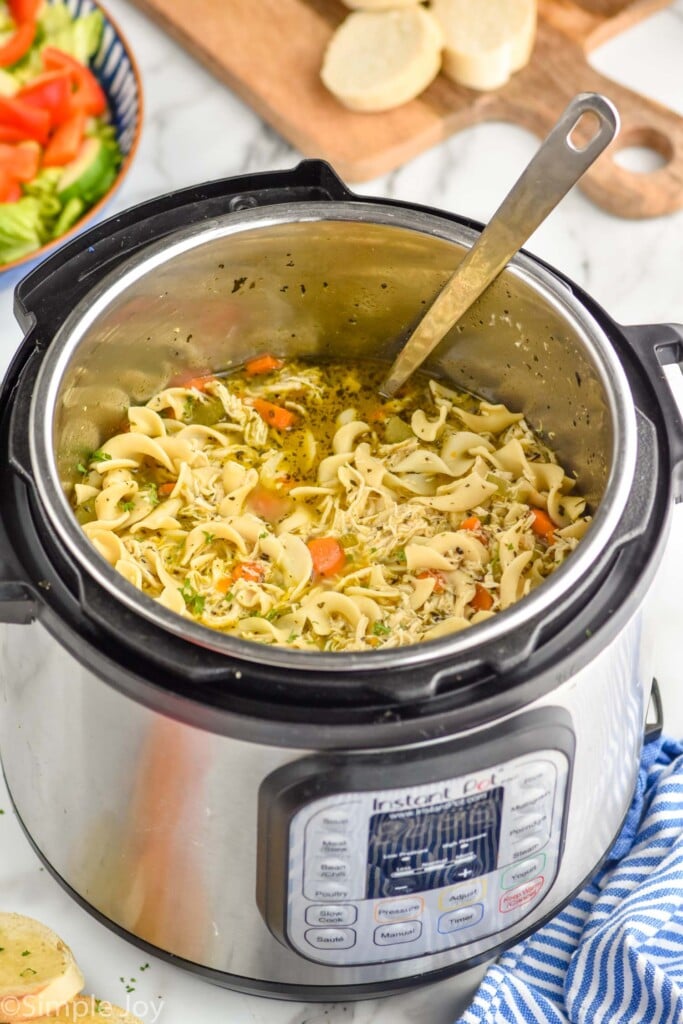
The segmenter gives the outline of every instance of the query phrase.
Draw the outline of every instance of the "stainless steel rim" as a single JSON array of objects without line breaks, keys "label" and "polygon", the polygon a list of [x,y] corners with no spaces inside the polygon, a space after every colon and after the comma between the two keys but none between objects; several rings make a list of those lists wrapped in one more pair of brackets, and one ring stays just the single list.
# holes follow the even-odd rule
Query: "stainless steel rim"
[{"label": "stainless steel rim", "polygon": [[71,313],[51,344],[41,366],[31,404],[29,430],[32,463],[38,492],[47,516],[70,552],[93,580],[124,605],[158,627],[202,647],[239,659],[294,671],[369,672],[412,665],[469,654],[520,629],[575,588],[598,559],[619,523],[631,488],[636,460],[636,418],[625,373],[604,332],[567,287],[527,255],[520,254],[511,261],[508,270],[532,286],[541,299],[567,318],[590,352],[607,396],[615,433],[608,483],[588,534],[570,558],[538,589],[496,617],[455,635],[410,646],[363,653],[300,652],[238,639],[187,620],[166,609],[128,583],[96,552],[79,526],[60,484],[54,452],[53,424],[60,383],[75,347],[106,306],[135,280],[182,253],[217,238],[294,221],[364,221],[411,230],[470,247],[478,233],[459,224],[431,214],[363,202],[283,204],[231,214],[182,231],[151,246],[131,259],[123,273],[120,268],[103,279]]}]

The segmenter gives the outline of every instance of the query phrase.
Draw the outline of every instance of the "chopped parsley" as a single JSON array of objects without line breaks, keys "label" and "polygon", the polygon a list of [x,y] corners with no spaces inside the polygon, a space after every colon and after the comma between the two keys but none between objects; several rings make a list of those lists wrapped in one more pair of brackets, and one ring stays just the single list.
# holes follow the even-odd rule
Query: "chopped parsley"
[{"label": "chopped parsley", "polygon": [[212,543],[215,539],[215,535],[207,531],[203,531],[203,532],[205,538],[205,542],[207,545]]},{"label": "chopped parsley", "polygon": [[373,624],[372,631],[375,636],[383,636],[387,635],[391,633],[391,629],[387,626],[381,622],[377,621]]},{"label": "chopped parsley", "polygon": [[191,419],[194,413],[196,401],[193,397],[187,397],[184,402],[183,413],[183,419]]},{"label": "chopped parsley", "polygon": [[135,504],[133,500],[124,501],[122,500],[118,502],[119,506],[123,511],[130,512],[134,511]]},{"label": "chopped parsley", "polygon": [[206,599],[202,596],[192,587],[190,583],[186,580],[180,591],[186,605],[191,612],[196,615],[201,615],[204,609]]},{"label": "chopped parsley", "polygon": [[292,643],[296,638],[297,640],[297,635],[293,630],[289,635],[287,639],[287,643]]},{"label": "chopped parsley", "polygon": [[271,622],[275,620],[278,617],[279,613],[277,609],[271,609],[265,616],[266,619]]},{"label": "chopped parsley", "polygon": [[24,950],[21,954],[22,957],[26,957],[31,955],[31,951],[27,950]]},{"label": "chopped parsley", "polygon": [[260,533],[258,539],[263,539],[268,537],[268,535],[267,531],[263,531],[265,532]]},{"label": "chopped parsley", "polygon": [[88,473],[88,470],[86,466],[82,463],[78,463],[77,467],[77,471],[84,475]]},{"label": "chopped parsley", "polygon": [[160,501],[158,493],[158,488],[156,483],[150,482],[147,488],[147,495],[148,499],[153,507],[159,504]]},{"label": "chopped parsley", "polygon": [[91,453],[88,461],[98,463],[109,461],[112,459],[112,455],[106,452],[101,449],[97,449]]},{"label": "chopped parsley", "polygon": [[20,972],[20,977],[24,977],[35,976],[37,973],[37,971],[29,967]]},{"label": "chopped parsley", "polygon": [[396,559],[401,563],[406,563],[406,557],[405,550],[402,548],[396,551]]}]

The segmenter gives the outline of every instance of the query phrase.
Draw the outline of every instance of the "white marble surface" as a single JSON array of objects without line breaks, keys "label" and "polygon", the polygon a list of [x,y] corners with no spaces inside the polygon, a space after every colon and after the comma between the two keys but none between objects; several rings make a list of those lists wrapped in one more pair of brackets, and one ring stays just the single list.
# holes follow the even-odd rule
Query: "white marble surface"
[{"label": "white marble surface", "polygon": [[[59,930],[72,945],[84,969],[90,991],[136,1010],[148,1023],[160,1018],[165,1024],[230,1022],[236,1024],[399,1024],[416,1021],[445,1024],[454,1018],[454,982],[448,982],[385,1001],[311,1006],[268,1001],[219,990],[143,954],[112,935],[72,903],[41,867],[14,822],[6,794],[0,788],[0,907],[35,915]],[[108,0],[109,7],[130,39],[143,71],[146,100],[146,121],[137,162],[115,201],[118,208],[199,180],[295,164],[298,155],[228,91],[124,0]],[[602,213],[577,192],[571,195],[532,239],[530,248],[585,286],[621,322],[683,321],[683,214],[642,222],[621,221]],[[536,147],[527,132],[494,123],[471,129],[448,141],[397,172],[363,186],[359,190],[452,209],[485,220]],[[673,7],[595,53],[594,61],[601,71],[683,112],[683,0],[675,0]],[[683,576],[683,505],[674,511],[674,524],[654,602],[660,621],[657,652],[658,675],[665,693],[667,731],[683,736],[683,702],[677,642],[683,621],[680,581]],[[0,277],[0,369],[4,368],[21,337],[12,315],[12,288],[19,275]],[[135,991],[127,994],[122,979],[136,978]],[[150,967],[142,974],[138,967],[149,959]]]}]

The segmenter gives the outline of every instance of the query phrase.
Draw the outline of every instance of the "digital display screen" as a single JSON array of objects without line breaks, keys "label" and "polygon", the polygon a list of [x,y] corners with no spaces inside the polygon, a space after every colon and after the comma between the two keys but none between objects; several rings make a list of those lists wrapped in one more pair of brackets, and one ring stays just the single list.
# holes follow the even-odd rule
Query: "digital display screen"
[{"label": "digital display screen", "polygon": [[504,787],[498,787],[483,793],[451,800],[434,805],[385,810],[380,808],[369,820],[367,898],[371,899],[409,894],[456,884],[495,870],[498,852]]}]

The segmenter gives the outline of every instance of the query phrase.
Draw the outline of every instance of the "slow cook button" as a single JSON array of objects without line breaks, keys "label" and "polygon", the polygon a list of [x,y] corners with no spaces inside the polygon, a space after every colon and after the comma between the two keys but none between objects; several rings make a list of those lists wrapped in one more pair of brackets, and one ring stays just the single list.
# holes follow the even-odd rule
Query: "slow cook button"
[{"label": "slow cook button", "polygon": [[501,913],[508,913],[521,908],[531,903],[542,890],[544,883],[544,877],[540,876],[513,889],[504,892],[499,901],[499,909]]},{"label": "slow cook button", "polygon": [[332,882],[321,882],[306,879],[305,886],[305,894],[307,898],[321,902],[332,903],[339,901],[344,901],[350,898],[350,890],[348,886],[339,884]]},{"label": "slow cook button", "polygon": [[375,929],[374,936],[374,944],[382,946],[412,942],[416,940],[420,937],[422,930],[422,924],[416,920],[404,923],[396,923],[381,925]]},{"label": "slow cook button", "polygon": [[305,933],[305,939],[308,944],[318,949],[347,949],[353,947],[356,941],[356,933],[353,929],[347,928],[310,928]]},{"label": "slow cook button", "polygon": [[442,890],[439,896],[439,908],[442,910],[452,910],[475,902],[483,897],[485,884],[483,880],[479,880],[469,883],[464,883],[453,888]]},{"label": "slow cook button", "polygon": [[513,865],[503,872],[501,879],[501,889],[509,889],[515,887],[533,878],[541,873],[545,865],[546,858],[544,853]]},{"label": "slow cook button", "polygon": [[424,900],[420,897],[416,897],[412,898],[408,897],[389,900],[378,903],[375,908],[375,919],[379,922],[390,922],[419,917],[422,913],[424,905]]},{"label": "slow cook button", "polygon": [[450,911],[440,916],[438,920],[438,931],[442,934],[446,934],[476,925],[481,921],[484,911],[484,907],[482,903],[478,903],[473,905]]},{"label": "slow cook button", "polygon": [[306,907],[305,917],[306,923],[310,925],[321,926],[340,926],[353,924],[356,920],[357,916],[357,908],[352,905],[314,905]]}]

